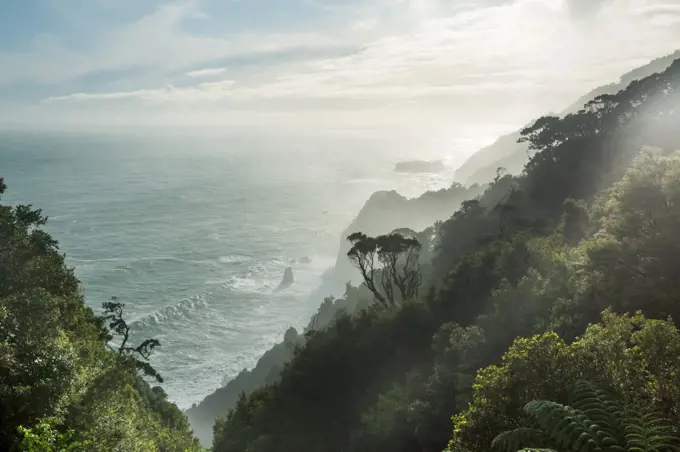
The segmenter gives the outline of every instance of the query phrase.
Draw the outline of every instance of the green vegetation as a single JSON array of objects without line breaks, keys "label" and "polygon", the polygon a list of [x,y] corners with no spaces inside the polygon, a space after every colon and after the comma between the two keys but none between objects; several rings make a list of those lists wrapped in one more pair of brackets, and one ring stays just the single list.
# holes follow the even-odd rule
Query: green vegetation
[{"label": "green vegetation", "polygon": [[[534,153],[518,177],[500,171],[481,195],[467,201],[449,219],[422,233],[371,237],[365,233],[349,234],[349,258],[364,276],[363,287],[347,287],[343,307],[329,323],[308,333],[275,379],[239,399],[231,412],[215,424],[213,450],[223,452],[335,452],[392,451],[409,452],[515,450],[676,450],[680,420],[680,336],[673,319],[679,319],[680,268],[678,236],[680,229],[680,152],[677,109],[680,104],[680,60],[664,71],[631,83],[618,93],[599,96],[571,115],[542,117],[522,131],[520,140]],[[417,271],[418,292],[404,297],[393,275],[404,275]],[[407,244],[395,244],[408,236],[418,254],[418,265],[410,264]]]},{"label": "green vegetation", "polygon": [[[483,148],[474,154],[457,169],[454,177],[456,181],[466,184],[481,183],[491,180],[500,166],[511,174],[520,174],[528,160],[531,154],[526,143],[518,142],[522,131],[516,131],[502,136],[490,145]],[[666,70],[676,59],[680,58],[680,49],[672,54],[654,60],[621,76],[618,83],[613,83],[598,87],[581,97],[562,112],[562,115],[576,113],[589,101],[603,95],[613,95],[624,89],[632,82]]]},{"label": "green vegetation", "polygon": [[546,451],[565,450],[598,450],[616,452],[631,450],[673,450],[677,448],[678,440],[671,422],[655,409],[653,405],[648,403],[645,407],[629,407],[619,401],[615,395],[594,387],[586,381],[580,381],[575,384],[571,397],[571,405],[566,406],[555,402],[543,400],[535,400],[525,404],[524,411],[530,418],[535,427],[520,427],[497,436],[492,443],[492,449],[513,452],[520,450],[528,451],[537,449],[523,447],[528,444],[539,445]]},{"label": "green vegetation", "polygon": [[[352,247],[347,254],[350,260],[359,270],[364,280],[364,285],[374,294],[374,299],[384,307],[395,307],[397,303],[412,300],[417,296],[419,287],[422,283],[422,276],[419,270],[419,255],[422,245],[415,238],[396,233],[375,237],[369,237],[362,233],[353,233],[347,239],[352,243]],[[380,282],[378,287],[376,279],[379,274]]]},{"label": "green vegetation", "polygon": [[[361,277],[347,255],[352,246],[346,237],[356,232],[375,237],[392,233],[416,239],[421,247],[419,251],[420,275],[429,275],[428,267],[436,251],[435,244],[438,239],[436,232],[440,225],[465,200],[478,196],[486,188],[475,185],[468,187],[453,183],[449,188],[427,192],[419,197],[408,199],[393,191],[380,191],[373,194],[367,201],[354,220],[345,230],[334,268],[323,276],[323,285],[312,296],[313,301],[324,299],[303,334],[288,335],[264,354],[253,369],[245,369],[199,403],[185,411],[193,428],[203,445],[208,446],[212,443],[214,421],[219,417],[226,416],[240,398],[241,393],[248,395],[264,386],[278,381],[282,367],[293,358],[295,347],[303,345],[307,336],[313,331],[329,327],[341,313],[359,312],[371,303],[374,295],[363,285],[357,287],[347,284],[350,279],[359,281]],[[327,297],[329,293],[344,293],[344,297]],[[429,286],[424,279],[421,288]]]},{"label": "green vegetation", "polygon": [[[149,376],[162,381],[147,359],[158,342],[151,338],[134,347],[129,343],[129,329],[123,317],[123,305],[114,300],[104,304],[104,316],[97,316],[85,305],[72,270],[67,268],[54,240],[42,228],[48,220],[30,206],[9,206],[0,204],[0,450],[53,451],[200,451],[186,418],[159,387],[151,387],[142,377]],[[117,347],[110,343],[115,335],[124,338]],[[7,188],[0,177],[0,195]]]},{"label": "green vegetation", "polygon": [[[498,168],[493,182],[483,188],[458,186],[423,197],[433,217],[454,198],[463,203],[448,219],[413,232],[415,220],[393,231],[378,231],[377,221],[358,221],[349,228],[342,250],[364,279],[359,288],[348,284],[343,298],[327,297],[304,334],[288,331],[281,346],[264,358],[268,365],[243,374],[233,387],[211,399],[208,418],[234,407],[215,423],[213,450],[223,452],[472,452],[494,450],[674,451],[680,449],[680,334],[678,330],[680,281],[680,129],[677,125],[680,102],[680,59],[662,72],[632,82],[618,93],[603,94],[565,117],[545,116],[522,130],[518,141],[533,154],[518,177]],[[124,305],[114,299],[104,304],[101,317],[85,306],[72,270],[67,268],[54,240],[41,229],[47,219],[30,206],[0,206],[0,450],[184,451],[200,449],[185,417],[160,389],[145,381],[163,381],[147,359],[159,343],[151,338],[134,345],[124,315]],[[404,207],[422,205],[385,193],[373,202],[394,203],[397,219],[415,215]],[[363,224],[377,230],[355,230]]]}]

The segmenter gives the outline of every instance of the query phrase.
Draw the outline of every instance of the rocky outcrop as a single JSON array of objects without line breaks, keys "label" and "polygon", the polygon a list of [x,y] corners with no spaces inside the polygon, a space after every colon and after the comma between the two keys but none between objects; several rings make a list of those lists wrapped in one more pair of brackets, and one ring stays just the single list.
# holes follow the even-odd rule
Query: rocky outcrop
[{"label": "rocky outcrop", "polygon": [[359,282],[358,274],[351,265],[346,255],[350,248],[347,236],[355,232],[362,232],[370,236],[389,233],[399,228],[407,228],[417,231],[421,231],[438,221],[448,219],[453,213],[459,209],[462,202],[476,197],[483,192],[485,187],[477,185],[466,187],[455,183],[451,188],[423,193],[420,197],[408,199],[394,191],[380,191],[373,194],[367,201],[355,219],[343,232],[340,238],[339,249],[334,271],[335,280],[343,284],[348,281]]},{"label": "rocky outcrop", "polygon": [[[408,199],[393,191],[376,192],[370,197],[353,222],[342,234],[336,266],[324,274],[322,285],[312,294],[312,298],[318,300],[331,293],[344,291],[346,281],[352,279],[353,269],[345,256],[349,248],[346,238],[351,233],[360,231],[370,235],[386,234],[400,228],[408,228],[418,232],[438,221],[448,218],[459,208],[462,201],[474,198],[484,190],[485,186],[475,185],[468,188],[456,184],[449,189],[426,193],[418,198]],[[247,394],[277,380],[284,365],[292,359],[295,347],[304,344],[305,336],[291,327],[285,334],[282,342],[274,346],[262,356],[253,369],[244,370],[198,404],[185,412],[197,436],[206,447],[212,443],[212,429],[215,418],[226,415],[235,404],[241,393]],[[494,144],[481,150],[456,172],[456,180],[463,182],[486,182],[492,180],[499,166],[505,167],[510,173],[520,172],[528,158],[525,145],[516,143],[519,131],[499,138]],[[370,294],[362,295],[356,292],[366,291],[365,287],[349,287],[347,299],[326,298],[310,321],[306,332],[329,326],[341,312],[353,313],[367,306],[360,304],[370,298]],[[680,51],[673,56],[656,60],[623,76],[619,83],[599,88],[578,101],[566,111],[577,110],[594,96],[617,91],[634,80],[664,69],[676,58],[680,57]]]},{"label": "rocky outcrop", "polygon": [[[463,201],[474,198],[485,189],[481,186],[465,187],[456,184],[449,188],[426,193],[417,198],[408,199],[394,191],[375,192],[367,201],[355,219],[343,233],[340,242],[339,252],[335,268],[328,270],[322,277],[322,285],[309,296],[314,300],[324,300],[310,321],[305,332],[327,327],[342,313],[350,314],[368,306],[371,296],[364,287],[346,288],[346,282],[354,277],[354,271],[346,256],[348,250],[346,238],[350,233],[360,231],[370,235],[386,234],[400,228],[407,228],[417,231],[427,228],[437,221],[450,217],[460,206]],[[295,346],[304,344],[305,336],[290,328],[281,342],[265,353],[253,369],[243,371],[209,396],[186,412],[193,429],[203,445],[210,446],[212,439],[212,427],[216,417],[225,416],[234,405],[242,392],[248,394],[276,380],[283,366],[292,359]],[[277,290],[290,286],[294,280],[292,268],[288,267]],[[346,298],[336,299],[327,295],[345,293],[352,294]],[[300,258],[299,262],[307,262],[305,258]]]},{"label": "rocky outcrop", "polygon": [[[276,383],[283,368],[293,357],[295,348],[304,344],[306,335],[298,333],[292,326],[284,334],[283,340],[264,353],[257,363],[255,367],[250,370],[244,369],[235,378],[225,378],[224,385],[185,412],[194,432],[204,447],[208,447],[212,444],[213,427],[216,417],[225,416],[235,405],[239,398],[241,393],[248,395],[254,391],[267,385]],[[328,296],[319,307],[317,312],[310,320],[305,332],[321,329],[331,324],[341,312],[351,313],[357,309],[363,307],[355,302],[349,303],[344,299],[337,299]]]},{"label": "rocky outcrop", "polygon": [[196,435],[205,447],[209,447],[212,442],[212,430],[215,419],[219,416],[225,416],[237,401],[241,393],[249,394],[267,384],[274,383],[283,365],[291,360],[296,346],[304,344],[304,336],[299,334],[292,326],[285,332],[283,341],[275,345],[262,356],[252,370],[243,370],[235,377],[225,382],[225,386],[215,391],[198,404],[193,406],[185,412]]},{"label": "rocky outcrop", "polygon": [[294,278],[293,271],[292,267],[287,267],[284,272],[284,274],[282,280],[275,290],[274,291],[275,293],[286,289],[291,286],[294,282]]}]

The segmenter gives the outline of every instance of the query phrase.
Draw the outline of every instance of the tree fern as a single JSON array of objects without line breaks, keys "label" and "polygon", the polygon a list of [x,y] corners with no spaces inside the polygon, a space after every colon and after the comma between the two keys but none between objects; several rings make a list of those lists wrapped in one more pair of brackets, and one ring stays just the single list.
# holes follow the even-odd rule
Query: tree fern
[{"label": "tree fern", "polygon": [[555,443],[560,449],[572,451],[596,451],[603,450],[599,433],[600,429],[581,411],[555,402],[540,400],[527,403],[524,410],[536,423]]},{"label": "tree fern", "polygon": [[606,391],[595,387],[590,383],[586,381],[578,381],[571,388],[569,400],[571,407],[585,414],[592,424],[597,426],[596,434],[597,438],[597,443],[612,450],[623,450],[618,448],[610,449],[618,444],[624,444],[624,433],[621,421],[624,411],[618,400],[610,393]]},{"label": "tree fern", "polygon": [[634,452],[658,452],[667,451],[680,452],[679,442],[675,429],[669,420],[665,419],[662,414],[650,406],[631,410],[627,414],[622,423],[625,430],[625,436],[629,451]]},{"label": "tree fern", "polygon": [[[677,436],[677,429],[651,405],[646,405],[644,409],[633,410],[624,408],[615,396],[584,381],[578,381],[570,390],[569,406],[550,401],[537,400],[526,403],[524,410],[538,428],[527,428],[517,429],[500,434],[493,441],[492,448],[501,452],[551,452],[573,452],[680,452],[680,442]],[[558,447],[551,449],[540,449],[552,445]],[[532,448],[526,448],[530,443]]]}]

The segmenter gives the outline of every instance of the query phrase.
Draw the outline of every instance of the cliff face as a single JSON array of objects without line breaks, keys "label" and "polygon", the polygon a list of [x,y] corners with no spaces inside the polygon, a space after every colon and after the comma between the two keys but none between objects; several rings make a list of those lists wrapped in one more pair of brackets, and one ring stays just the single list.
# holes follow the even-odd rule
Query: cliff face
[{"label": "cliff face", "polygon": [[[426,193],[418,198],[408,199],[393,191],[377,192],[370,197],[355,219],[341,235],[336,266],[324,276],[324,284],[312,296],[319,300],[328,293],[337,293],[344,288],[344,283],[353,278],[354,272],[346,257],[349,247],[346,238],[351,233],[360,231],[370,235],[385,234],[399,228],[423,230],[439,220],[444,220],[459,208],[462,201],[472,199],[482,192],[484,187],[476,186],[467,188],[460,185],[455,185],[449,189]],[[280,369],[292,359],[295,346],[304,344],[305,337],[290,329],[281,343],[276,345],[261,358],[254,369],[242,371],[238,376],[186,412],[192,427],[205,446],[211,443],[213,422],[217,416],[225,416],[234,405],[241,392],[249,393],[269,383],[278,381]],[[496,168],[503,165],[511,174],[520,172],[528,158],[525,145],[516,143],[519,131],[504,136],[472,157],[457,173],[457,180],[475,181],[490,180],[496,175]],[[356,301],[370,298],[370,294],[362,294],[365,288],[348,287],[347,299],[325,299],[307,329],[319,329],[331,324],[340,312],[355,312],[363,307]],[[586,96],[593,96],[617,91],[632,80],[661,70],[670,64],[672,57],[657,60],[622,77],[620,82],[598,88]],[[583,97],[567,110],[580,108],[591,98]],[[493,193],[487,195],[489,204],[496,205],[497,199]]]},{"label": "cliff face", "polygon": [[343,232],[340,238],[338,255],[333,276],[337,282],[358,281],[358,274],[352,266],[346,255],[350,248],[347,236],[355,232],[362,232],[370,236],[387,234],[399,228],[405,228],[420,231],[439,221],[447,219],[458,209],[463,201],[474,198],[483,192],[484,187],[477,185],[466,187],[456,184],[450,188],[428,192],[417,198],[408,199],[394,191],[382,191],[374,193],[367,201],[355,219]]},{"label": "cliff face", "polygon": [[234,406],[242,392],[249,394],[268,383],[273,383],[278,375],[279,370],[284,364],[292,359],[295,347],[304,343],[304,336],[300,335],[293,327],[285,333],[283,342],[275,345],[262,356],[252,370],[243,370],[223,387],[215,391],[198,404],[189,409],[185,412],[195,434],[204,446],[209,446],[212,442],[212,427],[216,417],[226,415],[230,409]]},{"label": "cliff face", "polygon": [[[497,167],[503,167],[511,174],[519,174],[529,158],[528,147],[525,143],[516,143],[520,135],[520,130],[500,137],[497,141],[473,154],[455,173],[455,180],[463,184],[484,183],[491,181],[495,176]],[[581,97],[558,115],[562,116],[579,111],[586,103],[600,95],[609,94],[614,94],[627,87],[631,82],[665,70],[677,59],[680,58],[680,49],[672,54],[652,61],[621,76],[619,81],[596,88]]]},{"label": "cliff face", "polygon": [[[353,232],[361,231],[369,235],[386,234],[402,227],[418,231],[425,229],[437,221],[447,219],[464,201],[480,195],[485,188],[478,186],[466,187],[455,185],[450,188],[426,193],[417,198],[408,199],[394,191],[375,192],[367,201],[355,219],[340,237],[338,255],[335,267],[324,275],[322,286],[311,295],[318,301],[331,293],[344,293],[346,281],[358,278],[346,255],[349,249],[346,237]],[[217,416],[226,416],[243,392],[247,395],[269,383],[276,381],[283,366],[292,359],[295,347],[304,344],[305,336],[291,328],[287,331],[283,341],[273,347],[263,355],[252,370],[244,370],[198,404],[185,412],[196,435],[205,447],[212,443],[212,426]],[[363,288],[351,288],[352,295],[346,299],[325,298],[310,321],[307,330],[323,328],[331,324],[340,312],[352,313],[365,307],[364,301],[372,299],[370,294],[362,295]]]},{"label": "cliff face", "polygon": [[[204,447],[208,447],[212,444],[214,422],[219,417],[226,416],[239,399],[241,393],[248,395],[260,388],[278,381],[280,373],[286,363],[292,360],[296,347],[304,345],[306,337],[291,327],[285,332],[282,342],[275,345],[262,356],[252,370],[243,369],[237,376],[230,380],[225,381],[223,386],[189,409],[185,413],[196,436]],[[310,320],[305,332],[316,330],[329,326],[337,317],[341,313],[351,313],[366,306],[356,302],[357,297],[352,301],[327,297],[321,304],[316,313]]]}]

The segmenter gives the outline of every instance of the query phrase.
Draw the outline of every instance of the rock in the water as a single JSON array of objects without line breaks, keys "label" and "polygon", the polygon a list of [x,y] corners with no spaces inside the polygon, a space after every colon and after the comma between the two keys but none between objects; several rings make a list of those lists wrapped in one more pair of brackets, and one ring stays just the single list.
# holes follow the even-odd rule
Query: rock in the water
[{"label": "rock in the water", "polygon": [[311,259],[309,257],[305,256],[301,257],[299,259],[300,264],[301,263],[311,263]]},{"label": "rock in the water", "polygon": [[275,289],[275,293],[285,289],[289,287],[293,284],[294,280],[293,272],[292,267],[287,267],[285,271],[284,270],[284,275],[282,280],[278,287]]}]

